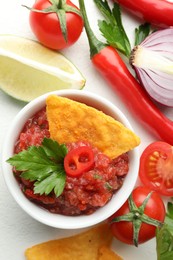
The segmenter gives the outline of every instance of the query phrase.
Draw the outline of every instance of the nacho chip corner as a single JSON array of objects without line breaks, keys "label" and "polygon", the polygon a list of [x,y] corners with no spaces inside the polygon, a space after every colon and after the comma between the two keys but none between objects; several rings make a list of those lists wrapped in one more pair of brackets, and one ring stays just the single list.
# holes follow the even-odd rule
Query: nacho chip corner
[{"label": "nacho chip corner", "polygon": [[87,141],[91,143],[93,147],[97,147],[100,151],[108,156],[112,159],[117,157],[122,154],[134,148],[139,145],[140,139],[134,132],[127,128],[121,123],[113,118],[94,108],[73,100],[67,98],[54,95],[49,95],[46,101],[47,116],[49,124],[50,137],[60,143],[68,143],[80,141]]}]

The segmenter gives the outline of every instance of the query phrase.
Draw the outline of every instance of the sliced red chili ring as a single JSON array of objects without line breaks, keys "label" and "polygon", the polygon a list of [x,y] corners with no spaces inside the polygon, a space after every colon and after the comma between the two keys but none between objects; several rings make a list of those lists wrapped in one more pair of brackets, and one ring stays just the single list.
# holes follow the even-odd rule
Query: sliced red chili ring
[{"label": "sliced red chili ring", "polygon": [[91,147],[87,146],[82,146],[77,148],[76,148],[67,153],[67,154],[64,159],[64,167],[67,175],[73,177],[78,177],[83,174],[83,173],[88,171],[93,167],[94,163],[94,153]]}]

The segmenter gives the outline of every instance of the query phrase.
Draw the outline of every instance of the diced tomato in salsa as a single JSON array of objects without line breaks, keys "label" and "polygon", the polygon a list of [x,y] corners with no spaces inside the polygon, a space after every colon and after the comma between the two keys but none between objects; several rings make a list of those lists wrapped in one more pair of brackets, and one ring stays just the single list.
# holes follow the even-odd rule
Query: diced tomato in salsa
[{"label": "diced tomato in salsa", "polygon": [[21,132],[18,140],[15,147],[15,153],[18,153],[23,150],[28,148],[29,146],[34,145],[39,145],[41,144],[44,137],[49,137],[50,135],[48,128],[48,122],[46,116],[46,110],[44,107],[43,109],[39,111],[36,115],[29,119],[27,121],[24,126],[23,130]]},{"label": "diced tomato in salsa", "polygon": [[[14,170],[14,174],[21,187],[22,190],[28,199],[50,211],[51,212],[66,215],[74,215],[90,214],[107,203],[112,197],[115,192],[122,186],[124,178],[128,172],[129,168],[129,161],[128,154],[124,154],[112,160],[107,156],[102,153],[96,148],[92,147],[88,142],[80,141],[75,143],[66,144],[69,151],[81,146],[90,146],[94,153],[94,164],[91,170],[84,173],[78,178],[66,176],[66,184],[63,193],[57,198],[53,192],[50,195],[44,195],[34,194],[33,189],[33,182],[25,180],[20,177],[20,173]],[[44,137],[50,137],[46,115],[45,107],[27,121],[17,140],[15,148],[15,154],[32,145],[40,145]]]}]

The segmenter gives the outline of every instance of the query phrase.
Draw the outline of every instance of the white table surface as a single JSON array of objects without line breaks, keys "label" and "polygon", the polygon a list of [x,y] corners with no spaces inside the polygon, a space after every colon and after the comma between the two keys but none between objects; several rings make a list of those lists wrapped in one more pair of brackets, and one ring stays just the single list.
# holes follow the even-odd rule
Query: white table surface
[{"label": "white table surface", "polygon": [[[53,228],[40,223],[28,216],[16,203],[9,192],[4,181],[1,169],[0,180],[0,260],[24,260],[24,252],[26,248],[41,242],[71,235],[79,232],[82,230],[72,230],[72,231]],[[146,146],[153,141],[157,140],[154,136],[143,128],[134,115],[131,114],[116,94],[95,70],[90,61],[89,56],[89,48],[85,32],[84,30],[78,42],[73,46],[63,52],[80,70],[86,78],[86,84],[85,89],[96,93],[105,97],[116,105],[125,113],[132,125],[135,131],[141,138],[141,143],[139,147],[141,153]],[[35,38],[31,31],[28,20],[29,11],[21,6],[23,4],[30,6],[35,2],[32,0],[14,0],[8,1],[0,0],[0,34],[13,34],[33,39]],[[3,141],[10,123],[17,113],[24,107],[25,103],[16,100],[10,97],[1,91],[0,92],[0,150],[2,147]],[[123,244],[114,239],[112,247],[126,260],[144,260],[148,259],[152,260],[156,260],[155,239],[153,239],[137,248]],[[86,0],[86,6],[90,22],[95,33],[101,40],[101,37],[97,25],[97,20],[100,16],[92,0]],[[138,20],[123,12],[123,19],[125,27],[132,44],[133,44],[134,29],[138,24]],[[164,113],[170,118],[173,119],[173,108],[162,108]],[[77,4],[77,0],[72,1]]]}]

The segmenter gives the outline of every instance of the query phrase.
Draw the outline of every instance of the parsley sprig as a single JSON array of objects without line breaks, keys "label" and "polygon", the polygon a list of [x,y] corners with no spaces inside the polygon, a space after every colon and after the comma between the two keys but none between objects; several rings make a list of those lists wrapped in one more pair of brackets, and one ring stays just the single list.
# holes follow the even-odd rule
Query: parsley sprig
[{"label": "parsley sprig", "polygon": [[65,184],[66,176],[63,164],[64,158],[67,153],[67,147],[63,144],[59,144],[55,141],[49,138],[44,138],[41,146],[31,146],[26,150],[24,150],[17,154],[7,160],[7,162],[14,166],[17,171],[22,171],[21,177],[27,180],[34,181],[34,193],[38,193],[41,195],[45,193],[47,195],[54,190],[55,195],[58,197],[63,191]]},{"label": "parsley sprig", "polygon": [[129,57],[131,52],[131,46],[129,40],[122,24],[121,13],[119,5],[116,3],[114,3],[112,11],[107,2],[106,0],[94,0],[95,3],[98,8],[105,18],[106,20],[101,21],[101,20],[98,21],[98,25],[101,32],[106,39],[109,45],[110,45],[115,48],[121,52],[126,56]]},{"label": "parsley sprig", "polygon": [[161,229],[157,229],[156,235],[157,257],[158,260],[168,260],[173,259],[173,204],[172,202],[168,202],[167,206],[167,210],[165,219],[164,224]]},{"label": "parsley sprig", "polygon": [[139,26],[139,27],[135,29],[135,46],[136,46],[142,43],[144,40],[150,33],[151,28],[149,23],[145,23],[140,25]]},{"label": "parsley sprig", "polygon": [[[105,20],[99,20],[98,23],[99,29],[109,45],[116,49],[123,54],[128,58],[130,57],[132,49],[131,45],[123,25],[122,21],[120,5],[118,3],[114,3],[112,10],[110,7],[107,1],[108,0],[94,0],[95,3],[98,9],[105,18]],[[140,44],[150,33],[151,28],[149,23],[145,23],[136,28],[135,31],[135,46]]]}]

